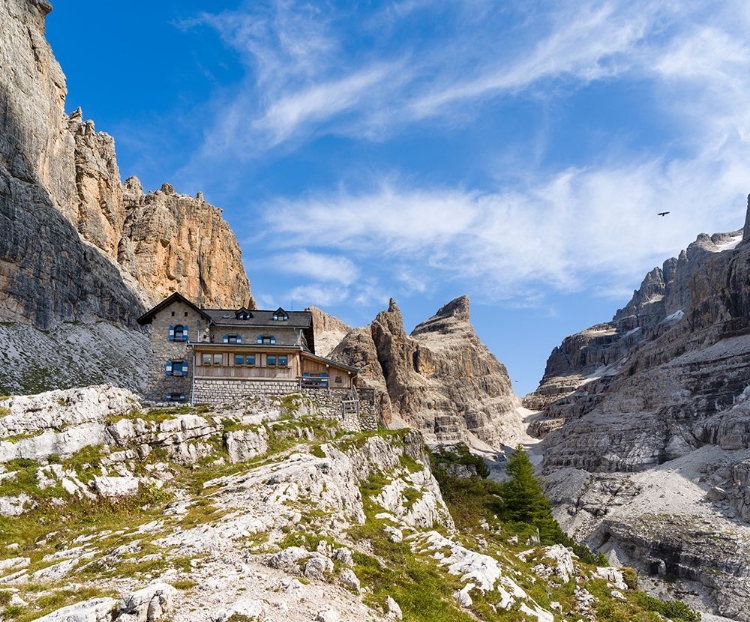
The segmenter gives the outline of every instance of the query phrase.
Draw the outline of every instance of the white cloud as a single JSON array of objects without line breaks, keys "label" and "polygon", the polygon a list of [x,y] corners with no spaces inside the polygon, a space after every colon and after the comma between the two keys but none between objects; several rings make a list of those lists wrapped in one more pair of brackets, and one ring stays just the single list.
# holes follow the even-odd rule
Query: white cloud
[{"label": "white cloud", "polygon": [[[719,160],[708,167],[699,161],[667,162],[658,160],[616,168],[571,169],[515,190],[484,193],[443,188],[415,189],[385,181],[376,191],[366,194],[337,193],[294,201],[286,200],[268,208],[268,224],[291,248],[314,240],[318,246],[352,254],[358,261],[391,265],[406,291],[415,289],[408,272],[400,271],[399,266],[418,266],[422,276],[431,275],[417,285],[422,291],[447,279],[465,282],[467,288],[497,299],[539,301],[540,291],[547,287],[566,292],[595,287],[599,293],[622,293],[622,282],[639,282],[646,270],[679,252],[701,231],[710,233],[741,228],[744,209],[743,195],[750,173],[750,166],[735,167]],[[656,216],[658,211],[671,211],[667,219]]]},{"label": "white cloud", "polygon": [[301,301],[306,306],[330,307],[341,303],[349,298],[350,292],[347,288],[340,286],[334,286],[329,284],[311,283],[292,288],[285,296],[290,300],[298,303]]},{"label": "white cloud", "polygon": [[[511,29],[486,7],[468,3],[430,9],[438,19],[456,21],[456,30],[444,29],[443,38],[420,38],[392,41],[388,29],[370,34],[370,47],[355,52],[345,44],[358,27],[356,19],[343,22],[325,9],[287,0],[259,10],[255,3],[240,11],[201,15],[198,21],[216,29],[244,58],[250,74],[231,99],[219,103],[216,126],[207,132],[207,153],[214,155],[222,151],[254,158],[285,141],[302,140],[322,132],[380,140],[384,136],[432,116],[448,116],[453,124],[469,114],[464,104],[517,93],[535,86],[540,80],[564,78],[582,84],[630,71],[635,63],[644,62],[643,43],[663,19],[675,19],[686,8],[663,2],[570,2],[553,11],[529,9],[524,25]],[[384,15],[390,21],[406,20],[423,2],[387,6]]]},{"label": "white cloud", "polygon": [[[408,293],[428,292],[440,279],[461,280],[494,298],[513,300],[514,304],[539,303],[542,288],[622,293],[622,282],[639,282],[645,271],[677,252],[702,231],[710,233],[740,227],[750,170],[750,113],[745,103],[750,99],[749,48],[745,41],[750,13],[742,3],[729,2],[719,7],[705,1],[603,0],[585,3],[533,4],[512,28],[500,23],[491,6],[482,6],[483,21],[455,20],[457,27],[440,40],[405,40],[394,53],[388,35],[416,12],[422,20],[433,9],[418,1],[389,7],[382,42],[374,33],[371,47],[354,53],[347,46],[347,27],[358,27],[304,5],[300,22],[293,2],[278,2],[272,17],[255,20],[256,11],[205,18],[233,45],[246,52],[252,73],[210,132],[204,153],[261,156],[276,145],[287,144],[291,148],[310,137],[328,133],[381,140],[406,128],[431,128],[437,118],[461,125],[496,98],[540,93],[556,102],[595,81],[642,88],[652,100],[647,109],[677,128],[663,143],[638,145],[639,152],[609,148],[578,167],[541,168],[543,153],[514,181],[481,187],[426,184],[386,176],[373,188],[363,189],[354,178],[335,191],[313,190],[301,198],[279,198],[263,206],[269,229],[292,253],[315,244],[321,258],[311,277],[310,298],[373,300],[383,295],[377,282],[366,291],[342,279],[334,290],[322,284],[331,255],[346,254],[353,266],[393,267],[390,276]],[[504,144],[493,150],[496,161],[509,161]],[[537,138],[543,152],[548,146],[547,135]],[[665,219],[655,217],[657,211],[673,212]]]},{"label": "white cloud", "polygon": [[279,254],[271,258],[266,267],[272,267],[277,271],[282,273],[303,276],[312,281],[325,282],[337,282],[345,286],[351,285],[358,279],[359,269],[351,260],[343,256],[314,253],[303,249],[287,254]]},{"label": "white cloud", "polygon": [[337,114],[347,111],[360,104],[363,98],[376,88],[381,88],[382,83],[391,73],[393,66],[377,65],[341,79],[313,86],[302,91],[286,95],[273,102],[263,116],[252,123],[252,127],[268,137],[266,144],[270,148],[292,137],[294,133],[304,126],[317,121],[323,121]]}]

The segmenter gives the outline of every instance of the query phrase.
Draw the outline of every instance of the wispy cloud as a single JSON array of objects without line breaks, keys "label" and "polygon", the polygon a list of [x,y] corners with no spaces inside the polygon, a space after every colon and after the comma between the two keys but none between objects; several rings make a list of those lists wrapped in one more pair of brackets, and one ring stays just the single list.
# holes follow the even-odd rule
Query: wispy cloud
[{"label": "wispy cloud", "polygon": [[[553,11],[531,10],[521,25],[505,24],[507,10],[498,16],[485,9],[486,21],[481,23],[467,18],[479,10],[471,3],[456,3],[450,11],[433,9],[438,19],[457,22],[456,28],[443,28],[440,37],[414,35],[406,40],[399,29],[370,34],[364,47],[353,51],[348,43],[361,27],[354,18],[347,21],[323,9],[289,0],[266,4],[249,4],[241,11],[202,15],[193,22],[211,25],[245,59],[249,76],[230,98],[222,101],[217,125],[207,133],[207,152],[215,156],[221,150],[256,158],[284,141],[302,140],[325,132],[379,139],[412,123],[432,117],[449,115],[453,123],[462,116],[461,105],[527,90],[543,80],[564,79],[583,84],[625,73],[643,59],[642,50],[662,21],[678,14],[678,7],[669,3],[611,1],[563,4]],[[409,27],[413,12],[424,19],[424,2],[388,5],[384,11],[390,21],[403,21],[402,27]]]},{"label": "wispy cloud", "polygon": [[[539,146],[533,158],[508,165],[517,171],[510,182],[499,170],[486,184],[427,182],[405,170],[402,176],[374,172],[379,183],[371,184],[372,171],[324,187],[263,202],[260,210],[275,241],[295,253],[315,249],[304,263],[312,266],[307,294],[317,300],[372,299],[382,295],[382,283],[375,278],[366,293],[351,281],[326,279],[332,257],[346,256],[356,272],[377,271],[372,262],[387,261],[393,268],[387,278],[408,292],[426,292],[440,279],[463,281],[481,288],[485,295],[519,304],[538,302],[545,286],[566,292],[583,289],[622,294],[622,283],[637,281],[645,270],[680,250],[700,230],[711,232],[739,227],[750,168],[750,114],[745,103],[750,97],[750,48],[745,41],[750,11],[734,0],[719,7],[706,1],[606,0],[555,3],[533,2],[520,8],[418,1],[391,3],[361,24],[356,13],[330,13],[328,5],[298,4],[289,0],[261,4],[249,3],[236,12],[202,16],[199,21],[214,28],[246,59],[247,79],[219,103],[217,118],[194,162],[271,158],[329,133],[365,142],[386,140],[417,128],[426,135],[444,121],[469,127],[501,98],[530,97],[560,103],[594,84],[640,90],[651,114],[675,126],[669,137],[616,150],[611,146],[576,164],[545,164],[545,153],[554,142],[546,126],[539,137],[531,127],[526,134]],[[513,162],[513,147],[500,144],[487,148],[496,162]],[[672,211],[668,219],[655,219],[656,211]],[[608,104],[596,101],[592,113]]]},{"label": "wispy cloud", "polygon": [[291,253],[287,253],[271,257],[266,266],[273,266],[277,271],[285,274],[300,275],[312,281],[325,282],[336,282],[347,287],[357,280],[359,275],[359,269],[349,258],[337,255],[314,253],[302,249]]},{"label": "wispy cloud", "polygon": [[[375,254],[390,265],[418,265],[424,273],[416,288],[422,291],[447,279],[465,283],[466,288],[475,289],[480,282],[487,298],[540,301],[540,292],[549,286],[558,291],[577,291],[597,282],[600,294],[623,295],[622,283],[640,279],[646,266],[651,267],[680,251],[699,231],[713,232],[739,227],[744,207],[742,197],[750,172],[750,166],[739,169],[718,163],[712,170],[690,162],[677,164],[654,161],[643,164],[600,170],[570,169],[527,188],[487,194],[446,188],[416,189],[385,182],[376,190],[365,194],[338,193],[293,201],[284,200],[270,206],[268,224],[291,248],[315,240],[315,244],[362,260]],[[403,287],[414,288],[414,280],[402,271]],[[672,211],[668,219],[658,218],[657,211]]]}]

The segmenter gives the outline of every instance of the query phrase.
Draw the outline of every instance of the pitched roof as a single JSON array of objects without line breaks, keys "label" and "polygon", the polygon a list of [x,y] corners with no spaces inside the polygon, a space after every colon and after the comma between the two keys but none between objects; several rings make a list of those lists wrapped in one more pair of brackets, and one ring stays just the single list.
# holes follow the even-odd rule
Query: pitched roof
[{"label": "pitched roof", "polygon": [[359,372],[358,368],[344,363],[323,357],[314,354],[309,352],[302,352],[301,354],[303,357],[311,359],[321,363],[327,364],[333,367],[339,368],[354,373],[355,375]]},{"label": "pitched roof", "polygon": [[211,317],[203,310],[198,307],[178,292],[175,292],[142,315],[136,321],[141,325],[150,324],[155,314],[168,307],[175,302],[180,302],[187,305],[206,319],[211,321]]},{"label": "pitched roof", "polygon": [[246,326],[279,327],[308,328],[312,325],[312,313],[304,311],[294,311],[284,312],[288,315],[288,320],[274,320],[274,315],[278,311],[264,310],[254,310],[250,312],[250,317],[245,320],[237,319],[237,311],[233,309],[203,309],[204,313],[209,316],[213,324],[217,325],[234,326]]}]

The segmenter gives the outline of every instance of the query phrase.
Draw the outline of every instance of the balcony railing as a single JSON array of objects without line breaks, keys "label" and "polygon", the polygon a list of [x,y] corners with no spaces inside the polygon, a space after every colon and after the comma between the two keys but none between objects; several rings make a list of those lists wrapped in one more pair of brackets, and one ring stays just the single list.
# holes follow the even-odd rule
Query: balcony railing
[{"label": "balcony railing", "polygon": [[294,379],[291,368],[272,368],[228,366],[196,366],[195,378],[247,378],[270,379]]}]

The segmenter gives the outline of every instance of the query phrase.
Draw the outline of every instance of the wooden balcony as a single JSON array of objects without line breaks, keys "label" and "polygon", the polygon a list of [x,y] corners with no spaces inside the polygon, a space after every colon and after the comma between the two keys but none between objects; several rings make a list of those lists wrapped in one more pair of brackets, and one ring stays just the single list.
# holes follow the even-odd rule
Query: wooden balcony
[{"label": "wooden balcony", "polygon": [[292,374],[292,368],[279,368],[269,367],[265,368],[255,367],[225,366],[197,366],[195,369],[195,378],[213,378],[218,379],[222,378],[237,379],[267,379],[290,380],[297,379]]}]

